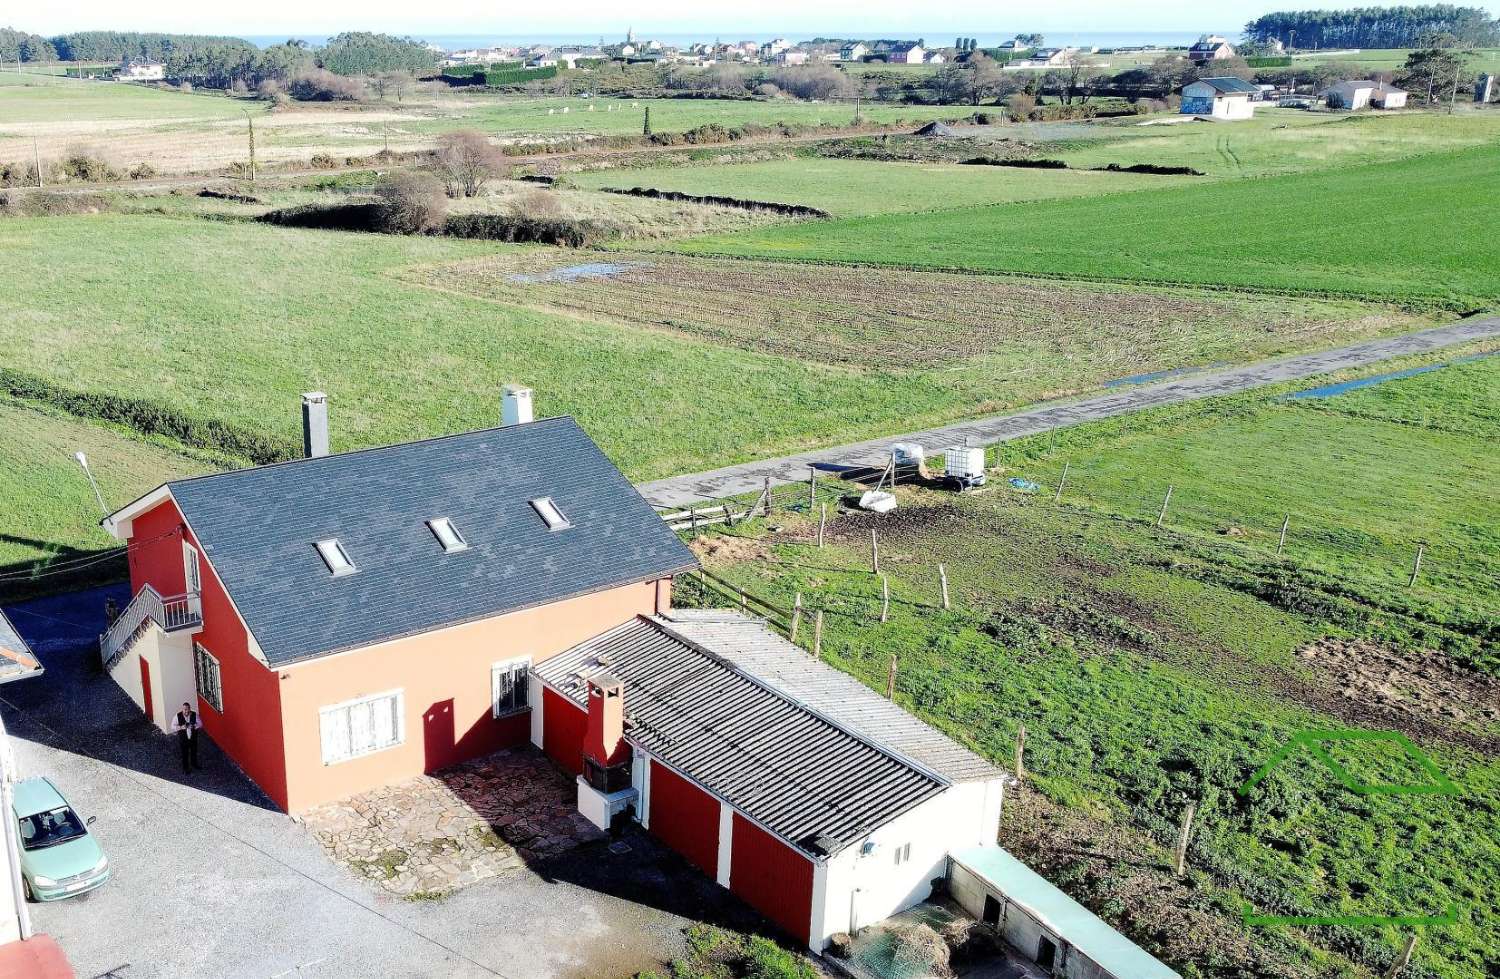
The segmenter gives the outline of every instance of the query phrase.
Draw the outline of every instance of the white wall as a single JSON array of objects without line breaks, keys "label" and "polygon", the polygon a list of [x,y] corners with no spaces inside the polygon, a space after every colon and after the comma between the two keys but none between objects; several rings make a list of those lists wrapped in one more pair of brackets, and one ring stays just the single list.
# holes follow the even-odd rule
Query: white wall
[{"label": "white wall", "polygon": [[1249,98],[1220,98],[1215,100],[1213,116],[1228,119],[1248,119],[1253,117],[1254,107]]},{"label": "white wall", "polygon": [[1115,979],[1100,966],[1076,951],[1058,934],[1032,917],[1028,912],[1008,900],[1004,894],[991,888],[971,871],[955,862],[951,867],[949,882],[951,895],[960,906],[977,920],[982,920],[986,895],[992,895],[1001,902],[1000,919],[997,928],[1004,939],[1023,954],[1028,960],[1035,961],[1043,937],[1050,939],[1056,948],[1053,974],[1071,979]]},{"label": "white wall", "polygon": [[[811,945],[820,952],[831,935],[851,930],[851,913],[856,928],[876,923],[929,897],[933,880],[946,876],[949,851],[979,845],[995,845],[1003,793],[1001,779],[955,785],[816,866]],[[910,857],[898,864],[894,854],[910,843]],[[870,853],[862,854],[866,841],[874,845]]]}]

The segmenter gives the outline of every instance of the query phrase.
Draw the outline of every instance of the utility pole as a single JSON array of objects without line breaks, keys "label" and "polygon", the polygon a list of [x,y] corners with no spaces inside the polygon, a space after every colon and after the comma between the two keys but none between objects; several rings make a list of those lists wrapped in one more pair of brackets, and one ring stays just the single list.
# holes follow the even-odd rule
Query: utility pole
[{"label": "utility pole", "polygon": [[1455,54],[1455,72],[1452,90],[1450,94],[1450,100],[1449,115],[1454,114],[1456,106],[1456,95],[1459,85],[1460,76],[1462,67],[1462,60]]},{"label": "utility pole", "polygon": [[39,155],[38,143],[36,137],[33,137],[33,145],[34,165],[37,177],[37,186],[39,189],[44,187],[44,177]]},{"label": "utility pole", "polygon": [[253,119],[248,110],[243,111],[247,119],[248,135],[249,167],[249,185],[252,192],[255,188],[255,138],[253,126]]}]

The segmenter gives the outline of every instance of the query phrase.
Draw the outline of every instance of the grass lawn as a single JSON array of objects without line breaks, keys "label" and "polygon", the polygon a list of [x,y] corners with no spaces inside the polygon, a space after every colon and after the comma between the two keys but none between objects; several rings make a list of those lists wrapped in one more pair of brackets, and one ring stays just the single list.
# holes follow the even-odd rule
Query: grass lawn
[{"label": "grass lawn", "polygon": [[1379,164],[1242,181],[1217,181],[1104,197],[964,208],[934,214],[877,216],[784,226],[678,242],[671,247],[684,252],[952,269],[1141,282],[1169,282],[1346,295],[1456,309],[1487,306],[1500,300],[1500,241],[1490,231],[1500,219],[1500,194],[1480,193],[1500,167],[1500,149],[1492,146]]},{"label": "grass lawn", "polygon": [[12,564],[65,558],[75,550],[89,551],[111,546],[115,543],[97,524],[102,514],[73,453],[85,452],[108,505],[121,506],[165,480],[211,470],[211,464],[135,437],[121,431],[0,399],[0,533],[0,574],[8,573]]},{"label": "grass lawn", "polygon": [[[1209,175],[1229,177],[1258,176],[1371,163],[1488,144],[1500,139],[1500,112],[1433,113],[1425,112],[1334,114],[1261,106],[1253,119],[1227,124],[1188,122],[1171,125],[1142,125],[1130,122],[1094,126],[1087,139],[1061,139],[1041,151],[1083,169],[1117,163],[1123,166],[1142,163],[1172,166],[1190,166]],[[1004,127],[989,131],[1004,135]]]},{"label": "grass lawn", "polygon": [[52,124],[85,122],[108,123],[176,123],[241,117],[244,108],[258,115],[266,110],[267,103],[249,102],[212,95],[166,91],[139,85],[72,80],[45,75],[25,74],[19,76],[0,72],[0,136],[10,126],[16,124]]},{"label": "grass lawn", "polygon": [[[1049,452],[1044,439],[1001,452],[1013,472],[1039,478],[1063,458],[1072,458],[1080,495],[1020,494],[1003,484],[967,497],[903,488],[901,508],[884,518],[855,512],[832,521],[826,548],[815,546],[815,522],[794,508],[742,526],[697,544],[711,568],[776,603],[825,610],[823,656],[882,691],[892,655],[898,657],[897,701],[1009,768],[1018,724],[1026,725],[1028,776],[1043,798],[1010,795],[1001,841],[1190,977],[1265,975],[1365,976],[1382,972],[1405,936],[1398,928],[1246,929],[1239,920],[1243,903],[1269,914],[1400,916],[1458,911],[1457,923],[1423,930],[1415,961],[1420,975],[1473,979],[1494,974],[1500,922],[1492,912],[1500,893],[1500,712],[1491,634],[1500,608],[1494,409],[1499,360],[1491,359],[1388,383],[1318,405],[1256,393],[1079,429]],[[1315,762],[1294,760],[1243,799],[1234,790],[1295,732],[1331,728],[1404,731],[1464,790],[1461,796],[1358,796],[1343,789]],[[1163,487],[1171,478],[1196,512],[1154,527],[1155,508],[1120,507],[1105,483]],[[1404,540],[1419,533],[1442,545],[1443,564],[1408,591],[1386,564]],[[1175,885],[1163,863],[1188,799],[1199,804],[1188,886]],[[892,586],[890,622],[879,623],[880,581],[869,572],[869,531],[879,529],[882,567]],[[1412,774],[1394,759],[1365,754],[1345,761],[1392,781]],[[1296,513],[1287,555],[1275,558],[1273,510]],[[940,608],[937,563],[950,575],[953,609]],[[805,505],[805,491],[787,490],[781,503]],[[1254,528],[1248,538],[1218,532],[1230,524]]]},{"label": "grass lawn", "polygon": [[581,187],[645,187],[704,195],[717,195],[809,205],[842,217],[953,208],[959,206],[1094,195],[1165,186],[1191,179],[1148,175],[938,164],[896,163],[805,157],[739,164],[607,170],[568,174],[567,181]]}]

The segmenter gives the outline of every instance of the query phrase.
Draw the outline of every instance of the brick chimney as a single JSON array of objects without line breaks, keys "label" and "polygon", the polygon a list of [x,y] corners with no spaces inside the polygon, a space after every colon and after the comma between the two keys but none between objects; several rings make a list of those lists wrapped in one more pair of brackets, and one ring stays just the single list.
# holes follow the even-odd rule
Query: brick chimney
[{"label": "brick chimney", "polygon": [[630,750],[623,737],[624,725],[624,706],[623,683],[611,675],[602,675],[588,681],[588,721],[583,753],[601,769],[607,769],[630,761]]}]

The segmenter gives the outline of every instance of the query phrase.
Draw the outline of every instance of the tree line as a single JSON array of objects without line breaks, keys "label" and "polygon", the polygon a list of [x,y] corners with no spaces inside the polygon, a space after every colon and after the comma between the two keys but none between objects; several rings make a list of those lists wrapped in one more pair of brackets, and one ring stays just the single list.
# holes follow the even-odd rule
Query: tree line
[{"label": "tree line", "polygon": [[286,82],[317,69],[346,76],[429,70],[436,65],[438,54],[415,39],[367,32],[345,32],[331,38],[325,46],[314,49],[302,41],[290,40],[263,50],[240,38],[171,34],[99,31],[82,32],[46,37],[3,27],[0,31],[0,60],[8,62],[115,62],[125,60],[147,60],[163,62],[168,78],[204,87],[228,88],[238,84],[253,87],[265,81]]},{"label": "tree line", "polygon": [[1361,8],[1335,11],[1327,10],[1289,11],[1266,14],[1246,24],[1244,34],[1251,41],[1264,43],[1276,40],[1302,48],[1388,48],[1427,47],[1431,38],[1449,34],[1462,46],[1487,46],[1500,43],[1500,20],[1492,19],[1483,8],[1439,4],[1433,5]]}]

